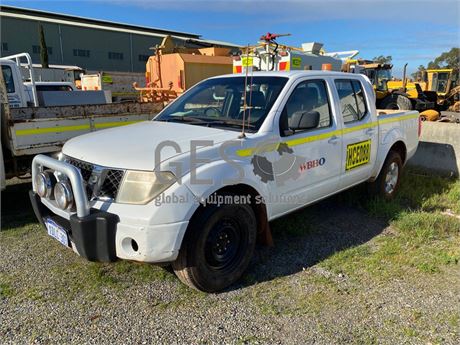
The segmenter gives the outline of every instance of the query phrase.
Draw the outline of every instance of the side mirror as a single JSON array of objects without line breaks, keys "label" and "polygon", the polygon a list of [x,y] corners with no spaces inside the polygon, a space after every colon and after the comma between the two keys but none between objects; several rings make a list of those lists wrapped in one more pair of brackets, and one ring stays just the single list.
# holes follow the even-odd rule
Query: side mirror
[{"label": "side mirror", "polygon": [[313,129],[318,127],[320,119],[320,114],[316,111],[299,111],[295,112],[289,121],[289,128],[294,131],[303,130]]}]

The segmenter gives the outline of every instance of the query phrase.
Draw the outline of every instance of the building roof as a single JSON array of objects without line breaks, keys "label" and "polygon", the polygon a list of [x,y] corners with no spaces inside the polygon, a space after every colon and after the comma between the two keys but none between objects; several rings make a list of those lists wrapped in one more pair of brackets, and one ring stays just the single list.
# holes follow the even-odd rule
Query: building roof
[{"label": "building roof", "polygon": [[[109,21],[70,15],[24,8],[12,6],[6,6],[2,5],[0,8],[0,16],[11,17],[52,22],[70,25],[90,27],[114,31],[128,32],[147,35],[158,36],[172,35],[174,37],[185,39],[189,38],[198,39],[202,36],[197,34],[157,28],[141,26],[130,24]],[[228,43],[226,44],[234,46],[233,44]]]}]

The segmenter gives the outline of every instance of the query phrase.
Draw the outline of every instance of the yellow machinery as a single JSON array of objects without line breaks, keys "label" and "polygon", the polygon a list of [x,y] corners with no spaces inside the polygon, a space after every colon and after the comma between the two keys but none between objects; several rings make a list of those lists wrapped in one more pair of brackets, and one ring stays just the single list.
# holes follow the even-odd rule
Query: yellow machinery
[{"label": "yellow machinery", "polygon": [[371,81],[374,87],[376,95],[377,103],[381,103],[389,94],[387,84],[391,79],[391,73],[392,65],[385,63],[378,63],[373,61],[360,59],[348,59],[342,69],[344,72],[365,74]]},{"label": "yellow machinery", "polygon": [[[368,76],[374,87],[376,98],[376,107],[383,109],[417,110],[422,113],[436,108],[436,103],[437,97],[435,92],[427,91],[423,91],[419,85],[415,84],[411,89],[406,77],[406,70],[407,64],[404,66],[403,81],[392,81],[392,65],[387,63],[380,63],[368,60],[356,59],[358,60],[347,60],[343,67],[343,71],[351,73],[360,73]],[[432,120],[439,117],[439,113],[433,114],[433,111],[426,114],[426,119]]]},{"label": "yellow machinery", "polygon": [[[460,92],[460,87],[457,83],[458,73],[453,69],[429,69],[418,74],[415,81],[408,82],[406,85],[407,93],[412,98],[417,97],[417,85],[419,85],[420,89],[436,101],[436,110],[440,111],[449,109],[450,110],[460,112],[460,106],[459,98]],[[402,81],[392,81],[388,83],[388,87],[392,89],[397,89],[402,87]]]},{"label": "yellow machinery", "polygon": [[[376,96],[376,106],[381,109],[391,109],[410,110],[415,109],[421,111],[434,108],[434,103],[423,93],[418,93],[415,95],[409,95],[406,91],[405,85],[406,83],[406,77],[398,88],[390,87],[392,78],[392,64],[375,62],[369,60],[357,59],[355,60],[347,60],[342,69],[344,72],[365,74],[373,84]],[[404,69],[404,76],[406,68],[407,63]]]}]

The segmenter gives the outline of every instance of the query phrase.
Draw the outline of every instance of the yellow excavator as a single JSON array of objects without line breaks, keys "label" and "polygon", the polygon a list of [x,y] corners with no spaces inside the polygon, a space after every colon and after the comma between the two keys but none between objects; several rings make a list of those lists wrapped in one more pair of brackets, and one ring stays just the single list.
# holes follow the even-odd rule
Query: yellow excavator
[{"label": "yellow excavator", "polygon": [[365,74],[373,84],[376,95],[376,107],[382,109],[391,109],[410,110],[414,109],[422,112],[435,107],[435,101],[430,93],[425,93],[417,87],[411,95],[406,91],[407,79],[405,78],[407,63],[404,67],[404,76],[403,81],[396,82],[398,86],[392,85],[392,64],[375,62],[370,60],[357,59],[355,60],[347,60],[342,69],[344,72]]}]

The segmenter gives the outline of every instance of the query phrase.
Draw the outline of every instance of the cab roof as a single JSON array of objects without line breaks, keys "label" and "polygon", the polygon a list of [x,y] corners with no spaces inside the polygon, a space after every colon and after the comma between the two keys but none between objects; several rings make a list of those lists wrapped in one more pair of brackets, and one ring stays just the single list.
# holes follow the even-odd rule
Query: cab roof
[{"label": "cab roof", "polygon": [[[340,77],[345,77],[349,78],[350,76],[361,77],[366,77],[361,74],[357,74],[342,72],[331,71],[313,70],[292,70],[290,71],[259,71],[251,73],[248,73],[248,79],[252,76],[269,77],[281,77],[292,78],[296,77],[309,76],[318,76],[323,77],[327,76]],[[208,79],[210,79],[225,77],[244,77],[247,75],[244,73],[237,73],[233,74],[229,74],[217,76]]]}]

